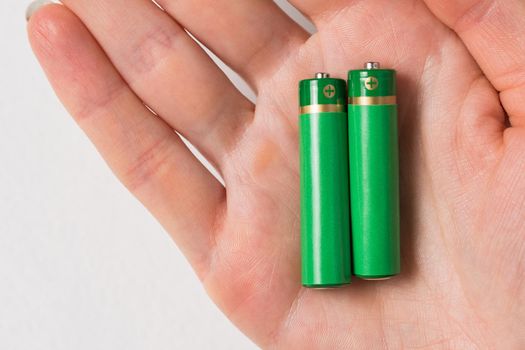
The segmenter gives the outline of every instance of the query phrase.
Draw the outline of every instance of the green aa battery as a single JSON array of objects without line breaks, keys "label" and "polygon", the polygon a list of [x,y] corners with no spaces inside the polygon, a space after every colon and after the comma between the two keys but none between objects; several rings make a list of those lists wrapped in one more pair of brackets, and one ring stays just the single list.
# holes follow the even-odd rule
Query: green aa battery
[{"label": "green aa battery", "polygon": [[400,229],[399,208],[399,168],[396,87],[396,71],[389,69],[381,69],[378,62],[368,62],[363,70],[353,70],[348,73],[349,104],[348,109],[349,132],[350,177],[352,225],[353,272],[356,276],[366,279],[385,279],[400,273],[400,250],[399,233]]},{"label": "green aa battery", "polygon": [[301,236],[302,258],[302,282],[304,286],[312,288],[328,288],[350,283],[351,276],[349,189],[348,136],[346,85],[344,80],[331,78],[325,73],[317,73],[314,79],[300,81],[300,114],[299,118],[301,178]]}]

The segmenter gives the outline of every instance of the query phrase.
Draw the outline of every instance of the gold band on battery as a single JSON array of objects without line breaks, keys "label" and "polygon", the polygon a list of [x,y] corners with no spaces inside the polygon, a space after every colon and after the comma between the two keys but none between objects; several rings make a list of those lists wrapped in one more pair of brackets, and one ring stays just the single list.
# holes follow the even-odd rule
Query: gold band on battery
[{"label": "gold band on battery", "polygon": [[358,97],[349,97],[349,101],[348,99],[349,104],[356,105],[390,105],[397,104],[397,100],[396,96],[362,96]]},{"label": "gold band on battery", "polygon": [[322,113],[323,112],[346,112],[346,107],[345,105],[335,104],[315,104],[317,105],[312,105],[304,106],[300,107],[300,114]]}]

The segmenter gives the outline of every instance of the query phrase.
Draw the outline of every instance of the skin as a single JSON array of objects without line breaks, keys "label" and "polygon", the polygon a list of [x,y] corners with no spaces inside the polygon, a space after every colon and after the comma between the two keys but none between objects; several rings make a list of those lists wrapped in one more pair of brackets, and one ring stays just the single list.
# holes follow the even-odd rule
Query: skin
[{"label": "skin", "polygon": [[[270,0],[158,0],[165,12],[148,0],[64,0],[62,5],[44,5],[27,23],[31,44],[59,98],[94,143],[118,177],[159,220],[184,252],[210,295],[232,322],[263,348],[302,349],[521,349],[525,348],[525,102],[525,5],[522,0],[314,0],[292,1],[319,29],[311,37],[280,11]],[[299,181],[297,119],[297,82],[323,70],[340,77],[369,59],[398,70],[399,86],[403,274],[392,280],[374,283],[355,280],[350,287],[334,290],[310,290],[300,287]],[[244,78],[257,94],[256,106],[240,94],[181,27],[185,27]],[[226,185],[222,186],[191,154],[174,130],[188,138],[217,167]]]}]

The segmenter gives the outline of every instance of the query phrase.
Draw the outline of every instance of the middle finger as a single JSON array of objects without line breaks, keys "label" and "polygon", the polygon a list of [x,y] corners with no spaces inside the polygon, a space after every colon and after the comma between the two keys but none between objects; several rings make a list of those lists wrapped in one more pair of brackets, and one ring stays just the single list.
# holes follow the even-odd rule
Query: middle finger
[{"label": "middle finger", "polygon": [[120,73],[138,96],[176,130],[186,137],[195,145],[220,169],[222,157],[226,154],[252,117],[253,106],[231,83],[223,73],[208,56],[180,26],[154,3],[148,0],[63,0],[64,5],[70,8],[84,23],[96,38]]},{"label": "middle finger", "polygon": [[283,12],[273,1],[265,0],[156,0],[160,5],[178,21],[225,62],[246,79],[250,85],[256,89],[262,80],[273,72],[281,63],[284,57],[306,41],[309,34]]}]

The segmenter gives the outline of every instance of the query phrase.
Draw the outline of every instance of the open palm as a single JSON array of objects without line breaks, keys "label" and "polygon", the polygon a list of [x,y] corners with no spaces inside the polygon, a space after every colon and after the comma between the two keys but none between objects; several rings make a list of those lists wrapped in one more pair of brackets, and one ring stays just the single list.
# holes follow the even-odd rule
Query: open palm
[{"label": "open palm", "polygon": [[[158,0],[164,11],[148,0],[63,0],[64,5],[45,6],[30,19],[29,32],[32,45],[59,97],[122,181],[165,226],[191,262],[212,298],[236,325],[264,348],[325,348],[388,349],[408,348],[457,349],[486,348],[514,349],[525,348],[525,30],[525,4],[520,0],[395,0],[302,0],[291,1],[317,25],[318,32],[311,37],[268,0]],[[387,282],[354,281],[349,287],[335,290],[308,290],[301,287],[297,104],[297,82],[321,70],[343,78],[348,69],[360,68],[369,59],[399,71],[400,119],[402,275]],[[256,106],[242,96],[195,42],[184,32],[183,26],[245,78],[258,94]],[[189,152],[174,130],[187,137],[219,170],[225,182],[225,188]]]}]

